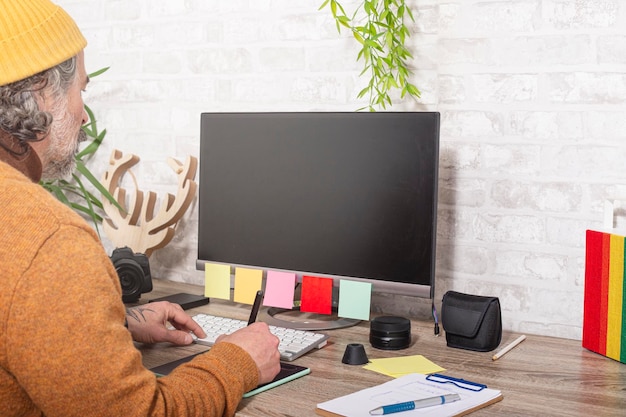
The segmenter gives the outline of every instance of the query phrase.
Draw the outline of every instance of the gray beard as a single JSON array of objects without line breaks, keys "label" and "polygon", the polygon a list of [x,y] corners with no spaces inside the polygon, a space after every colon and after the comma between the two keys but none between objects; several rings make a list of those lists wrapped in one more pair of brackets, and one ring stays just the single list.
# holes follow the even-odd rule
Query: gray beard
[{"label": "gray beard", "polygon": [[77,148],[63,160],[49,160],[42,172],[42,181],[66,180],[70,179],[76,167],[75,155],[79,152],[78,144],[86,140],[86,134],[81,128],[77,136]]}]

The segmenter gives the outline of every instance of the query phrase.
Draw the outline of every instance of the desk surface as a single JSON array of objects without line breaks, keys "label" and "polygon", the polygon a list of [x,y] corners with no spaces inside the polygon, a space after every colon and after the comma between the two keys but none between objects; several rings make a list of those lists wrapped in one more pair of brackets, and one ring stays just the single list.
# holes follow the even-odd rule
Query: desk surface
[{"label": "desk surface", "polygon": [[[311,374],[248,399],[242,400],[236,416],[315,416],[316,404],[388,381],[390,377],[341,362],[347,343],[363,343],[369,359],[409,355],[422,355],[445,369],[447,374],[481,382],[492,388],[501,390],[504,397],[502,401],[475,412],[471,416],[536,416],[540,415],[577,416],[622,416],[626,407],[626,365],[591,352],[581,347],[580,341],[540,336],[528,335],[526,340],[499,360],[492,361],[493,352],[483,353],[447,348],[443,332],[438,338],[433,335],[433,325],[431,321],[412,320],[412,342],[409,348],[398,351],[385,351],[372,348],[368,341],[369,321],[349,328],[327,331],[330,336],[328,345],[297,359],[293,363],[311,368]],[[166,344],[139,345],[145,366],[150,368],[207,349],[199,345],[176,347]],[[208,305],[190,310],[190,314],[201,312],[247,320],[251,307],[223,300],[212,299]],[[141,297],[143,302],[165,295],[181,292],[202,294],[202,287],[185,284],[156,280],[154,291]],[[512,341],[519,335],[504,332],[501,348]]]}]

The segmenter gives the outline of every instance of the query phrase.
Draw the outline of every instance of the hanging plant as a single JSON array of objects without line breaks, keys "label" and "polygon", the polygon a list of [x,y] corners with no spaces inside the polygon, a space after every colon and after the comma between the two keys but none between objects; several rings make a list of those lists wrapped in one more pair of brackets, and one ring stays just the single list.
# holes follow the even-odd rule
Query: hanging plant
[{"label": "hanging plant", "polygon": [[[98,149],[106,134],[106,129],[99,131],[94,113],[86,104],[85,109],[89,117],[89,122],[81,127],[91,140],[85,148],[75,156],[76,164],[76,172],[72,174],[72,179],[69,181],[62,179],[40,182],[40,184],[55,196],[61,202],[78,212],[90,218],[99,234],[98,226],[102,221],[103,206],[101,200],[87,189],[85,179],[90,184],[110,202],[119,207],[118,203],[86,166],[86,162]],[[88,75],[92,78],[106,71],[110,68],[107,67]]]},{"label": "hanging plant", "polygon": [[395,89],[400,90],[400,97],[403,98],[407,95],[419,99],[421,94],[419,89],[409,81],[411,71],[407,63],[413,57],[405,45],[406,41],[410,36],[410,32],[404,22],[406,17],[414,21],[410,8],[406,5],[404,0],[364,0],[349,18],[342,5],[337,0],[325,0],[319,9],[329,7],[335,20],[338,32],[343,27],[349,29],[361,46],[356,61],[363,60],[364,66],[360,76],[369,76],[369,81],[366,87],[359,91],[358,98],[367,97],[369,105],[360,109],[374,111],[378,108],[385,109],[392,104],[389,92]]}]

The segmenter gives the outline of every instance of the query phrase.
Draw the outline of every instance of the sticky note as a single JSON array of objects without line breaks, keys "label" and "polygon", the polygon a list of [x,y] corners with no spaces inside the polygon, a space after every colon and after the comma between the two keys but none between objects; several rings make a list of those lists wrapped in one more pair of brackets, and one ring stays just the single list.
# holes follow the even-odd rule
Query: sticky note
[{"label": "sticky note", "polygon": [[332,294],[333,280],[329,278],[316,277],[310,276],[304,276],[302,281],[301,300],[301,305],[300,310],[303,312],[308,312],[322,314],[331,314],[332,308]]},{"label": "sticky note", "polygon": [[370,320],[371,293],[373,284],[369,283],[346,280],[340,280],[339,295],[338,316],[340,317],[364,320]]},{"label": "sticky note", "polygon": [[445,371],[445,369],[434,363],[421,355],[413,355],[411,356],[402,356],[390,358],[373,359],[366,365],[363,368],[390,376],[396,378],[411,373],[429,374],[432,373]]},{"label": "sticky note", "polygon": [[274,271],[268,271],[266,280],[265,293],[263,305],[273,307],[289,309],[293,308],[293,304],[296,276],[294,273]]},{"label": "sticky note", "polygon": [[205,270],[205,296],[211,298],[216,298],[230,300],[230,265],[206,263],[204,266]]},{"label": "sticky note", "polygon": [[262,288],[262,278],[263,272],[262,270],[239,267],[235,267],[235,277],[234,300],[236,302],[253,305],[257,291]]}]

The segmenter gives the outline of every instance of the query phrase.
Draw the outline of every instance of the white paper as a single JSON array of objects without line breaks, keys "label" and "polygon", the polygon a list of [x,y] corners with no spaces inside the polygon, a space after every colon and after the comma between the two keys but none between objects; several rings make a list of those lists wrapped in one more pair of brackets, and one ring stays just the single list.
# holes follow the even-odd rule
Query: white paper
[{"label": "white paper", "polygon": [[426,375],[418,374],[409,374],[383,384],[328,401],[317,405],[319,409],[349,417],[371,417],[368,411],[382,406],[447,394],[456,393],[460,395],[461,399],[455,402],[408,411],[396,414],[403,417],[422,416],[440,417],[447,416],[453,416],[487,402],[499,396],[501,391],[487,388],[480,391],[472,391],[458,387],[450,383],[443,384],[426,380]]}]

